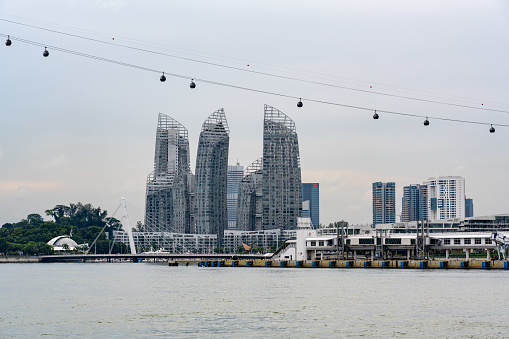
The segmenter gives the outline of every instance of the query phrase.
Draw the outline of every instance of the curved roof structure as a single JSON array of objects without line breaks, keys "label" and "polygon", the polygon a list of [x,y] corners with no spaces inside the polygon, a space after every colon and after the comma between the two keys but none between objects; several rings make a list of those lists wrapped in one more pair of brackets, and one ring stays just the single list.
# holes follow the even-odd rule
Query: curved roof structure
[{"label": "curved roof structure", "polygon": [[295,122],[285,114],[275,108],[265,104],[264,107],[264,113],[265,129],[268,129],[270,125],[269,123],[276,124],[275,129],[287,129],[292,132],[296,133]]},{"label": "curved roof structure", "polygon": [[50,240],[47,244],[53,246],[54,248],[61,247],[65,244],[69,245],[69,249],[72,249],[78,245],[76,242],[67,236],[57,236]]}]

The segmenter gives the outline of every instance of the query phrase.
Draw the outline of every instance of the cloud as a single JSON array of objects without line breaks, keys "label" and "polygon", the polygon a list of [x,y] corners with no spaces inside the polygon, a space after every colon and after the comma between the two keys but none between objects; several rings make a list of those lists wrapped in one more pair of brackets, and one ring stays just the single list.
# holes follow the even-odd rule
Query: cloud
[{"label": "cloud", "polygon": [[19,186],[16,193],[16,197],[19,198],[23,198],[27,196],[30,192],[31,191],[31,187],[29,186]]},{"label": "cloud", "polygon": [[25,196],[30,192],[52,192],[56,191],[60,192],[62,188],[66,187],[63,182],[43,181],[0,181],[0,197],[5,197],[12,198],[12,196],[21,197]]},{"label": "cloud", "polygon": [[62,154],[58,156],[41,165],[41,168],[46,169],[60,169],[65,167],[69,164],[65,155]]},{"label": "cloud", "polygon": [[465,169],[467,167],[463,164],[460,165],[453,169],[453,172],[461,171]]},{"label": "cloud", "polygon": [[368,203],[372,202],[372,189],[371,189],[367,191],[366,191],[363,196],[362,198],[362,202],[366,204],[370,204]]},{"label": "cloud", "polygon": [[96,0],[95,3],[98,7],[106,9],[112,9],[116,11],[120,10],[124,5],[125,7],[125,2],[122,0]]}]

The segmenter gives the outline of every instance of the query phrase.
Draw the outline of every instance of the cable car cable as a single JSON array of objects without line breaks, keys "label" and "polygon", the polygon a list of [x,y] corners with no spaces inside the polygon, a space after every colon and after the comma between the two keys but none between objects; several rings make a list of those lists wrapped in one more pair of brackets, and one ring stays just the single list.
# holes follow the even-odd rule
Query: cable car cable
[{"label": "cable car cable", "polygon": [[208,65],[230,69],[245,72],[272,77],[324,86],[349,90],[359,92],[403,99],[444,105],[478,110],[504,113],[509,114],[509,111],[490,108],[472,106],[463,104],[459,104],[442,101],[419,98],[414,97],[361,89],[338,85],[316,81],[301,79],[293,77],[275,74],[237,67],[233,66],[225,65],[207,61],[184,57],[161,52],[154,51],[142,48],[125,45],[83,36],[31,25],[0,18],[0,21],[3,21],[16,24],[51,32],[72,37],[100,43],[144,52],[164,56],[200,63]]},{"label": "cable car cable", "polygon": [[[307,101],[312,102],[336,106],[361,110],[373,111],[373,108],[351,105],[328,101],[308,98],[304,98],[286,94],[274,92],[236,85],[203,79],[193,78],[184,75],[173,73],[164,72],[165,75],[179,78],[196,80],[201,82],[220,86],[232,88],[259,93],[282,97],[302,100],[303,99]],[[62,48],[55,46],[48,45],[20,38],[16,38],[17,41],[36,46],[43,47],[47,47],[53,50],[62,52],[74,55],[114,64],[132,68],[161,74],[163,71],[124,62],[101,57]],[[509,124],[495,124],[476,121],[472,121],[448,118],[426,116],[408,113],[384,110],[375,110],[378,112],[402,116],[423,118],[426,117],[437,120],[472,124],[498,126],[505,127],[509,127]],[[0,37],[5,35],[0,33]]]}]

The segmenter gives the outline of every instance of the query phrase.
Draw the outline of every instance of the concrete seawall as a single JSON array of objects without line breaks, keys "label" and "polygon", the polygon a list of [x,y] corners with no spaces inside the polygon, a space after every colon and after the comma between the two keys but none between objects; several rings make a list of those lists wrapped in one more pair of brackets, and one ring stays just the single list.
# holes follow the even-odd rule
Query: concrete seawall
[{"label": "concrete seawall", "polygon": [[19,256],[21,257],[0,256],[0,264],[3,263],[36,263],[40,262],[39,257],[25,257]]}]

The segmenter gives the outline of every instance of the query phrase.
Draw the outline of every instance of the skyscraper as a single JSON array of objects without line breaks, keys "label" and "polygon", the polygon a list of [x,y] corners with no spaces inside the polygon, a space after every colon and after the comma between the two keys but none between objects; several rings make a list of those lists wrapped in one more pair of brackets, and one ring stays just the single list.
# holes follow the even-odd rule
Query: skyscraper
[{"label": "skyscraper", "polygon": [[474,199],[465,199],[465,218],[472,217],[474,216],[473,207],[474,209],[473,200]]},{"label": "skyscraper", "polygon": [[192,232],[192,204],[193,176],[190,170],[188,131],[177,121],[163,114],[159,114],[156,135],[154,170],[147,178],[145,222],[145,230],[149,232],[173,232],[188,233]]},{"label": "skyscraper", "polygon": [[372,184],[373,204],[373,228],[376,224],[393,223],[396,221],[395,203],[395,183],[393,182],[381,183],[383,182],[376,182]]},{"label": "skyscraper", "polygon": [[427,212],[428,212],[427,202],[428,192],[428,187],[424,185],[415,184],[415,185],[404,186],[403,190],[402,207],[401,222],[405,222],[421,220],[428,220]]},{"label": "skyscraper", "polygon": [[264,112],[263,161],[262,196],[263,213],[262,222],[263,229],[274,229],[279,228],[284,230],[297,228],[297,219],[301,214],[302,195],[301,190],[301,174],[298,139],[294,122],[285,114],[270,106],[265,105]]},{"label": "skyscraper", "polygon": [[[309,201],[309,216],[314,227],[319,227],[319,183],[302,183],[302,198],[303,204],[305,201]],[[304,214],[303,217],[307,217]]]},{"label": "skyscraper", "polygon": [[254,231],[263,230],[262,223],[262,188],[263,166],[262,157],[251,164],[246,169],[245,174],[239,184],[238,194],[237,215],[237,230],[244,231]]},{"label": "skyscraper", "polygon": [[207,118],[202,127],[199,140],[196,162],[195,183],[195,212],[194,216],[196,225],[196,232],[200,234],[217,234],[218,239],[222,239],[224,231],[227,227],[227,176],[229,141],[229,130],[225,114],[223,109],[219,109]]},{"label": "skyscraper", "polygon": [[244,173],[244,168],[238,162],[236,166],[228,166],[227,179],[227,201],[228,223],[228,230],[236,230],[236,225],[237,215],[236,215],[238,195],[239,183],[243,177]]},{"label": "skyscraper", "polygon": [[442,176],[444,177],[430,178],[424,184],[428,186],[428,220],[441,220],[455,218],[465,218],[465,180],[459,176]]}]

